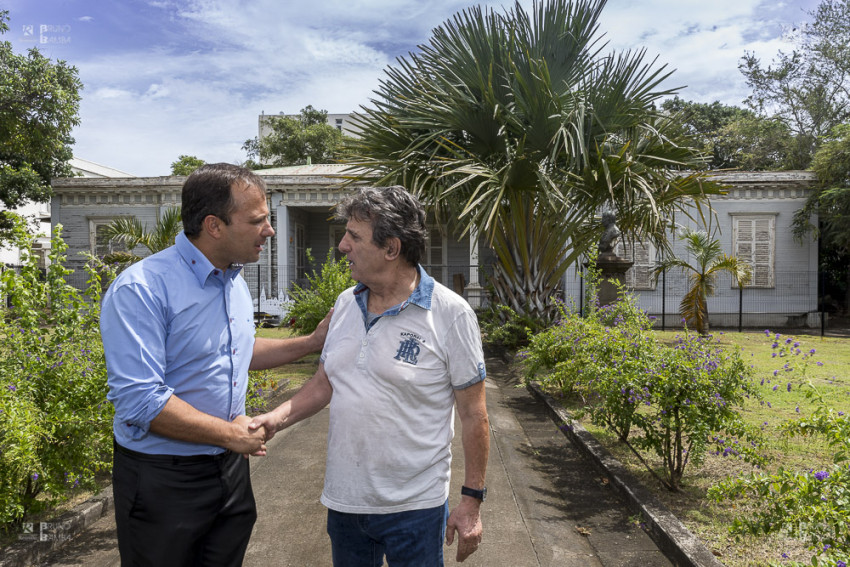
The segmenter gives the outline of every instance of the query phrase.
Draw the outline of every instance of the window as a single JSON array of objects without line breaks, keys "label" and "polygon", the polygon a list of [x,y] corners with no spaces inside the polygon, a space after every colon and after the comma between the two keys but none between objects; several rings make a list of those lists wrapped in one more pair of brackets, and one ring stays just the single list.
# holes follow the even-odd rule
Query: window
[{"label": "window", "polygon": [[621,240],[616,245],[615,251],[618,256],[632,260],[634,264],[625,274],[627,288],[631,290],[655,290],[655,283],[653,274],[656,264],[656,250],[652,243],[640,240],[633,242]]},{"label": "window", "polygon": [[[761,215],[733,215],[733,253],[736,257],[750,265],[752,272],[752,278],[747,287],[766,288],[774,288],[775,219],[775,214],[765,214]],[[737,285],[733,281],[733,286]]]},{"label": "window", "polygon": [[89,218],[89,230],[90,248],[93,255],[101,258],[111,253],[128,251],[126,246],[123,240],[107,239],[105,235],[105,229],[116,219],[110,218]]},{"label": "window", "polygon": [[339,251],[339,244],[345,235],[346,229],[345,225],[331,225],[331,244],[333,248],[333,257],[335,261],[339,261],[344,258],[344,254]]},{"label": "window", "polygon": [[447,277],[448,268],[446,264],[446,240],[442,232],[439,227],[433,226],[429,228],[428,239],[426,243],[425,255],[421,262],[426,271],[436,280],[442,284],[447,285]]}]

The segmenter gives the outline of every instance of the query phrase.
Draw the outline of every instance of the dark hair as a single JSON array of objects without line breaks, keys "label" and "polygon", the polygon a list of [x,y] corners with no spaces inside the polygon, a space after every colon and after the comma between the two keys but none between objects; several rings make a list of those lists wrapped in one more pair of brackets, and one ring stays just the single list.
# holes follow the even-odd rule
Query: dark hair
[{"label": "dark hair", "polygon": [[336,208],[336,218],[344,222],[352,218],[359,221],[371,222],[373,232],[372,241],[377,247],[384,247],[390,238],[397,237],[401,243],[401,255],[410,265],[417,266],[424,254],[427,232],[424,209],[417,199],[400,186],[370,187],[361,188],[338,204]]},{"label": "dark hair", "polygon": [[182,188],[182,196],[181,216],[185,234],[191,238],[200,234],[204,219],[209,215],[213,215],[221,219],[225,224],[229,224],[234,205],[231,189],[237,184],[256,187],[266,193],[266,185],[263,179],[248,169],[228,163],[204,164],[194,171],[186,180]]}]

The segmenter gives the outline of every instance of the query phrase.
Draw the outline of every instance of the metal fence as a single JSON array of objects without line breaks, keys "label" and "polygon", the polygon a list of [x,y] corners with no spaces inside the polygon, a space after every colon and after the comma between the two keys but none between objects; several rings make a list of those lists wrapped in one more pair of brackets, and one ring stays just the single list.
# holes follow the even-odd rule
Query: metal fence
[{"label": "metal fence", "polygon": [[[716,283],[715,292],[708,300],[708,308],[712,327],[729,329],[760,328],[807,328],[824,331],[831,329],[830,315],[820,316],[823,293],[823,280],[816,271],[775,272],[772,288],[736,287],[728,276],[720,277]],[[687,276],[677,271],[661,274],[653,288],[631,290],[638,298],[638,306],[656,319],[656,327],[661,329],[681,327],[680,302],[690,286]],[[285,289],[278,289],[277,282],[295,281],[297,285],[308,285],[307,278],[291,278],[290,275],[305,274],[304,268],[297,270],[295,266],[276,266],[259,263],[245,266],[243,273],[254,301],[255,312],[280,313],[288,300]],[[490,300],[487,283],[492,275],[492,266],[453,265],[424,266],[426,270],[440,282],[466,297],[474,307],[485,307]],[[561,298],[584,313],[586,309],[585,287],[582,273],[569,273],[558,293]],[[86,289],[88,275],[83,269],[77,269],[66,277],[69,283],[79,289]],[[307,269],[306,273],[320,272],[322,266],[318,265]],[[2,269],[20,270],[20,266],[6,265]],[[2,298],[2,304],[7,304],[9,298]]]}]

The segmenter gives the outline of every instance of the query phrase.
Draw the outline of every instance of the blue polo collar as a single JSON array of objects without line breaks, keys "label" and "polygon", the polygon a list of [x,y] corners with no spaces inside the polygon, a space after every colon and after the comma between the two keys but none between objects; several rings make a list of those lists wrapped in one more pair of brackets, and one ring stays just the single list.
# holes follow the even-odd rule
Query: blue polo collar
[{"label": "blue polo collar", "polygon": [[[380,315],[385,316],[397,315],[409,305],[416,305],[427,310],[431,310],[431,302],[435,283],[433,278],[423,269],[421,265],[416,266],[420,276],[420,282],[408,298],[403,302],[397,306],[388,310]],[[355,299],[360,308],[365,320],[368,318],[368,294],[369,288],[362,283],[358,283],[354,290]]]}]

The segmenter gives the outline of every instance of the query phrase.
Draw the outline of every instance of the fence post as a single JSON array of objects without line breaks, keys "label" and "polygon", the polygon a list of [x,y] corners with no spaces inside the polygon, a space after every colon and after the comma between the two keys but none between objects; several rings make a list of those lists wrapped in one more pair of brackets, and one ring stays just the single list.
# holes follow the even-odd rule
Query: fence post
[{"label": "fence post", "polygon": [[740,283],[739,284],[739,315],[738,332],[741,333],[742,331],[742,323],[743,301],[743,290],[744,286]]},{"label": "fence post", "polygon": [[666,330],[665,324],[666,326],[666,269],[662,271],[662,321],[661,330],[664,331]]}]

